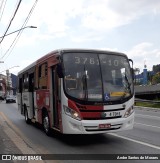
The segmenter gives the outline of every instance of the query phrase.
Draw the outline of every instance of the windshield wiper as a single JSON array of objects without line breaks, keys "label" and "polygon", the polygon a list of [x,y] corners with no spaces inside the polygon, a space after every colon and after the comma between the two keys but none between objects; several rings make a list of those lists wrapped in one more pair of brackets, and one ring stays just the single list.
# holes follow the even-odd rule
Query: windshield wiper
[{"label": "windshield wiper", "polygon": [[128,88],[130,95],[131,93],[131,83],[129,83],[129,81],[125,73],[125,78],[127,82],[127,90]]},{"label": "windshield wiper", "polygon": [[82,77],[83,89],[84,95],[84,99],[87,100],[88,100],[88,91],[87,78],[88,77],[86,68],[85,67],[85,63],[84,65],[84,75]]},{"label": "windshield wiper", "polygon": [[129,83],[129,81],[125,73],[125,80],[127,83],[125,86],[125,90],[124,94],[121,98],[122,100],[125,96],[126,98],[126,94],[129,93],[131,96],[131,83]]}]

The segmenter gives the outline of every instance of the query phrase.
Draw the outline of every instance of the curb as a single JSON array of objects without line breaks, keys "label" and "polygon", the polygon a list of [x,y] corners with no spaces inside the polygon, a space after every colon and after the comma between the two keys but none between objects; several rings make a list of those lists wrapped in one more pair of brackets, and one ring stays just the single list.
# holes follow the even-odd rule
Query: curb
[{"label": "curb", "polygon": [[[3,131],[4,135],[5,133],[4,137],[6,134],[9,140],[10,140],[10,144],[14,144],[13,145],[9,145],[10,147],[8,148],[10,148],[8,152],[10,154],[12,154],[14,151],[14,154],[23,154],[21,155],[32,154],[30,155],[35,154],[36,156],[37,152],[37,151],[34,150],[30,144],[23,139],[17,132],[16,130],[17,130],[15,126],[10,122],[4,114],[5,113],[0,112],[0,126]],[[40,163],[44,163],[44,161],[42,160],[37,161]],[[35,162],[35,161],[31,160],[33,161],[26,161],[30,163]],[[16,161],[18,160],[14,161],[14,162],[18,162]],[[5,146],[7,145],[6,143]]]}]

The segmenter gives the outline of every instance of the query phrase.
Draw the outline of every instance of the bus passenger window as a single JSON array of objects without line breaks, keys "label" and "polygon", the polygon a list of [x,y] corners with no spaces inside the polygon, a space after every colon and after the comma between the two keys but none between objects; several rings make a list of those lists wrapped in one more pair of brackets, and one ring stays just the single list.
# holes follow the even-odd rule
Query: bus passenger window
[{"label": "bus passenger window", "polygon": [[47,63],[44,63],[39,66],[39,70],[38,74],[39,78],[38,81],[39,79],[39,88],[43,89],[47,89],[47,78],[48,70]]}]

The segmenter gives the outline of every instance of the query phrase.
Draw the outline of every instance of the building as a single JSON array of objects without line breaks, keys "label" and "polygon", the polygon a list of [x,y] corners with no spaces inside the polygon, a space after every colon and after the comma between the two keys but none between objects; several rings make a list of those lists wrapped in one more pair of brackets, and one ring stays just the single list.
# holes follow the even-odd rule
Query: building
[{"label": "building", "polygon": [[7,91],[6,82],[6,76],[2,74],[0,74],[0,100],[6,99],[5,98],[7,93],[6,89]]},{"label": "building", "polygon": [[11,77],[12,87],[13,95],[16,95],[17,85],[17,76],[11,73]]},{"label": "building", "polygon": [[145,65],[142,73],[140,74],[136,74],[135,77],[135,85],[144,85],[151,84],[155,84],[153,81],[154,76],[159,73],[160,73],[160,64],[156,65],[153,65],[152,70],[153,71],[148,71],[146,65]]},{"label": "building", "polygon": [[17,95],[16,94],[17,85],[16,87],[17,84],[17,76],[11,73],[10,74],[8,69],[6,72],[6,75],[0,74],[0,98],[1,96],[3,100],[3,97],[9,94]]}]

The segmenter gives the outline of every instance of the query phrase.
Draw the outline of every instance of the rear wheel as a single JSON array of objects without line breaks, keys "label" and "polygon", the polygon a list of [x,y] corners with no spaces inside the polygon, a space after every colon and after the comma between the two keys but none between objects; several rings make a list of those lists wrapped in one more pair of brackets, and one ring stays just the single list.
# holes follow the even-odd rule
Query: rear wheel
[{"label": "rear wheel", "polygon": [[26,106],[25,108],[25,122],[28,124],[30,124],[31,120],[28,118],[28,112]]},{"label": "rear wheel", "polygon": [[50,127],[50,123],[48,114],[45,112],[43,115],[43,126],[44,132],[47,133],[45,134],[49,136],[51,131]]}]

